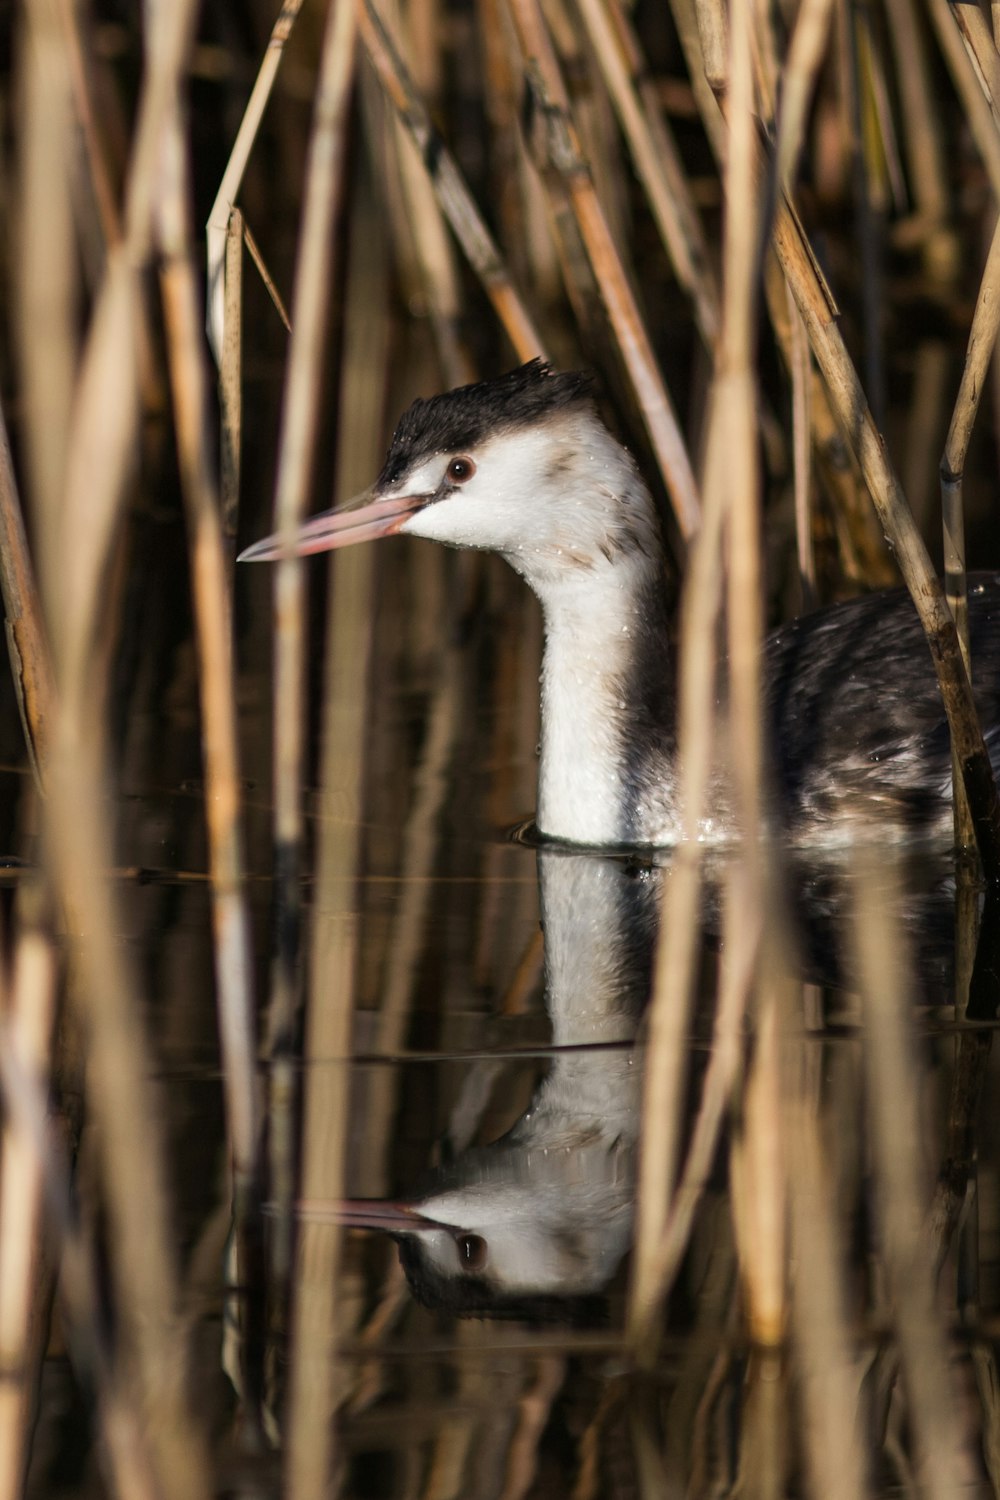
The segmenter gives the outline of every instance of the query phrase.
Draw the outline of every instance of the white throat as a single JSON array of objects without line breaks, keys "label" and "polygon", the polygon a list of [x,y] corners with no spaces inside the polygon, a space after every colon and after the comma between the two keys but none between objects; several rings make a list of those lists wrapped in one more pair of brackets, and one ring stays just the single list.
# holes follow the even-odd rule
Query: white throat
[{"label": "white throat", "polygon": [[537,821],[543,834],[585,844],[608,845],[628,839],[628,805],[634,790],[629,787],[629,687],[639,634],[644,628],[640,590],[642,569],[631,561],[603,562],[569,577],[543,597],[546,631],[541,686],[541,741]]}]

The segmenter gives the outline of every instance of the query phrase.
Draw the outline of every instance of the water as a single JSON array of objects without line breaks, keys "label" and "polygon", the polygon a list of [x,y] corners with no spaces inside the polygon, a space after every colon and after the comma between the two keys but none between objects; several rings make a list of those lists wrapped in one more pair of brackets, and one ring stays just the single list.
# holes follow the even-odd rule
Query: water
[{"label": "water", "polygon": [[[485,1265],[468,1265],[457,1233],[428,1232],[423,1255],[404,1255],[425,1307],[412,1296],[387,1237],[358,1228],[347,1232],[336,1288],[335,1321],[319,1342],[336,1359],[336,1447],[342,1492],[362,1496],[624,1496],[641,1493],[799,1492],[816,1457],[811,1434],[822,1406],[878,1494],[905,1490],[926,1463],[924,1431],[943,1432],[968,1491],[988,1493],[988,1448],[999,1419],[992,1361],[1000,1285],[996,1062],[983,1057],[964,1106],[949,1097],[960,1047],[990,1031],[957,1028],[950,1003],[950,871],[914,863],[921,888],[883,928],[885,954],[920,964],[903,993],[916,1037],[896,1114],[919,1123],[914,1158],[886,1156],[873,1097],[884,1084],[867,1051],[873,1013],[842,982],[857,893],[844,868],[793,872],[805,939],[790,984],[765,986],[734,1026],[734,1069],[714,1146],[704,1162],[688,1246],[675,1271],[656,1349],[642,1364],[626,1336],[651,946],[670,863],[535,848],[507,833],[516,816],[530,812],[534,774],[535,608],[497,565],[399,545],[381,553],[359,872],[350,906],[360,926],[351,1058],[318,1057],[295,1085],[351,1091],[344,1187],[351,1199],[433,1195],[439,1218],[487,1243]],[[226,1287],[230,1213],[191,647],[170,631],[134,679],[119,752],[121,796],[108,805],[117,829],[119,940],[134,957],[169,1162],[172,1219],[192,1356],[193,1412],[210,1446],[219,1494],[280,1493],[279,1451],[247,1452],[234,1423],[238,1402],[222,1366],[224,1332],[247,1288]],[[244,646],[261,636],[269,579],[259,572],[249,581],[241,684],[252,913],[260,994],[266,998],[270,928],[269,733],[265,671]],[[105,1492],[92,1400],[55,1333],[46,1364],[30,1494],[76,1496]],[[706,1079],[718,1054],[716,980],[727,968],[722,863],[704,900],[698,999],[684,1032],[683,1145],[689,1148]],[[945,1159],[962,1178],[936,1297],[926,1296],[915,1335],[898,1257],[929,1287],[931,1189]],[[272,1308],[262,1366],[269,1441],[288,1430],[290,1340],[280,1309]],[[416,634],[399,617],[421,590],[459,602]],[[77,1177],[85,1221],[92,1221],[99,1197],[86,1133]],[[760,1031],[768,994],[778,998],[781,1043],[770,1075]],[[887,1421],[887,1440],[862,1441],[838,1411],[846,1393],[872,1429]],[[770,1255],[780,1261],[776,1326],[763,1338]],[[887,1407],[876,1392],[897,1354],[905,1373]],[[915,1196],[893,1206],[893,1174],[914,1173]],[[910,1214],[910,1243],[893,1247],[890,1213]],[[322,975],[312,976],[312,1004],[336,1004]],[[311,867],[305,885],[307,928],[318,898]],[[428,728],[445,697],[445,732],[435,744]],[[317,1204],[300,1221],[333,1236]],[[492,1316],[456,1318],[462,1300]],[[347,800],[337,829],[356,828]],[[319,807],[312,770],[305,805]],[[774,1199],[780,1224],[757,1211]],[[912,1375],[925,1360],[929,1391]]]}]

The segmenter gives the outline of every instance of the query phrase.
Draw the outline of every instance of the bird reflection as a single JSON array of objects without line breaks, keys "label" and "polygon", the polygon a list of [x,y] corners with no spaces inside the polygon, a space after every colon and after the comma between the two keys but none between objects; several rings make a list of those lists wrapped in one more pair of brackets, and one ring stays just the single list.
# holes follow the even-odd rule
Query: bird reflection
[{"label": "bird reflection", "polygon": [[553,1059],[527,1110],[503,1137],[489,1145],[472,1147],[430,1174],[404,1202],[348,1202],[340,1217],[349,1225],[382,1229],[397,1239],[401,1262],[417,1300],[462,1314],[589,1321],[601,1310],[601,1295],[630,1245],[634,1197],[634,1157],[639,1125],[640,1071],[633,1044],[649,988],[650,965],[662,872],[627,859],[545,850],[538,855],[541,907],[545,939],[545,999],[552,1026]]},{"label": "bird reflection", "polygon": [[[635,1156],[640,1124],[641,1060],[635,1038],[650,989],[652,954],[668,861],[641,863],[632,858],[545,847],[537,854],[545,945],[545,1002],[552,1025],[552,1064],[524,1113],[507,1133],[489,1145],[471,1147],[429,1173],[404,1200],[350,1200],[337,1215],[348,1226],[382,1230],[396,1239],[403,1268],[417,1301],[459,1314],[592,1323],[605,1312],[604,1292],[630,1247],[635,1193]],[[849,930],[855,903],[850,869],[842,861],[797,860],[788,883],[800,942],[794,960],[799,977],[835,988],[852,981],[844,956],[851,948]],[[896,934],[917,959],[924,1002],[948,1000],[953,969],[954,875],[950,862],[939,855],[931,862],[911,861],[907,894],[898,908]],[[708,944],[717,942],[720,868],[716,862],[706,883],[704,921]],[[995,912],[984,926],[996,930]]]}]

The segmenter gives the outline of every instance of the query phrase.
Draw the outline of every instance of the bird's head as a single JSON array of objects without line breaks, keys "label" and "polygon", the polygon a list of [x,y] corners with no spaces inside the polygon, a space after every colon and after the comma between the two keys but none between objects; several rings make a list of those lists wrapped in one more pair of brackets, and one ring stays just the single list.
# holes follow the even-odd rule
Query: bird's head
[{"label": "bird's head", "polygon": [[[659,540],[653,506],[630,456],[611,436],[594,408],[588,377],[577,373],[559,374],[537,359],[503,376],[413,403],[397,426],[382,470],[373,486],[349,504],[313,517],[292,540],[291,550],[300,556],[393,534],[415,535],[450,545],[498,551],[543,595],[549,581],[631,555],[659,556]],[[282,556],[283,539],[277,534],[245,550],[242,560],[272,560]]]},{"label": "bird's head", "polygon": [[438,1169],[428,1181],[428,1190],[405,1201],[357,1200],[341,1204],[337,1216],[346,1226],[382,1230],[398,1241],[400,1258],[415,1298],[426,1305],[477,1316],[576,1321],[591,1319],[630,1242],[634,1191],[631,1151],[614,1143],[595,1141],[586,1147],[524,1148],[472,1148],[451,1168]]}]

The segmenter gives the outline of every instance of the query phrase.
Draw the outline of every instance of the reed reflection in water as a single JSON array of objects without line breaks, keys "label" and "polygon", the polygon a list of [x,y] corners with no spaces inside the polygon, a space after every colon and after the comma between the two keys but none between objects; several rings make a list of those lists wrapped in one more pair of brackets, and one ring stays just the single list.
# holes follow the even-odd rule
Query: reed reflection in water
[{"label": "reed reflection in water", "polygon": [[[402,23],[378,6],[282,9],[246,0],[201,16],[188,0],[149,9],[138,28],[98,0],[91,8],[24,6],[0,56],[10,110],[2,150],[18,238],[4,271],[0,566],[13,670],[0,686],[0,826],[5,869],[0,1004],[0,1495],[414,1494],[475,1496],[996,1491],[998,1478],[994,914],[975,877],[958,879],[960,944],[952,945],[953,872],[897,869],[894,856],[807,869],[753,837],[765,774],[755,707],[761,625],[895,579],[883,529],[911,562],[890,457],[936,556],[935,468],[946,439],[947,566],[961,617],[962,477],[971,557],[996,568],[994,439],[973,423],[991,357],[1000,161],[982,83],[997,72],[987,26],[935,3],[926,26],[899,1],[837,21],[822,3],[781,19],[731,4],[728,41],[687,12],[599,5],[413,8]],[[233,573],[236,547],[360,490],[378,470],[392,417],[412,400],[545,353],[596,370],[611,421],[653,486],[679,577],[693,788],[717,741],[716,672],[728,678],[746,849],[722,868],[543,851],[537,856],[497,835],[534,806],[540,619],[499,563],[406,545],[280,578]],[[464,1221],[406,1251],[425,1299],[501,1277],[517,1310],[574,1313],[576,1323],[466,1318],[416,1302],[383,1240],[324,1220],[341,1200],[457,1191]],[[766,140],[797,216],[763,189]],[[198,227],[210,217],[212,282],[203,297]],[[205,302],[222,376],[221,397],[200,331]],[[656,957],[650,950],[660,900],[674,916]],[[837,327],[865,375],[866,406]]]}]

